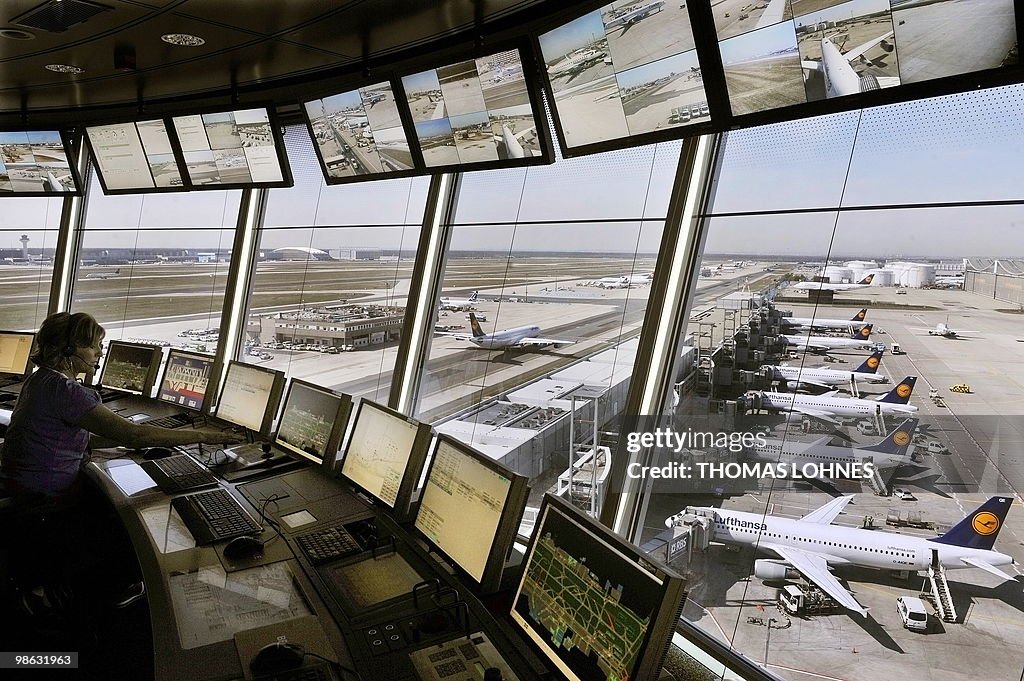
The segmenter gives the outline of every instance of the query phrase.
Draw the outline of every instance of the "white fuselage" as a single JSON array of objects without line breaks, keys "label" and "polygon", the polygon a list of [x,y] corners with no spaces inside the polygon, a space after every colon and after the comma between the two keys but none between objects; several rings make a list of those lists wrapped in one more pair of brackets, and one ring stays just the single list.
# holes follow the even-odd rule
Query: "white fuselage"
[{"label": "white fuselage", "polygon": [[802,379],[836,386],[847,385],[853,380],[857,382],[876,383],[884,383],[888,382],[887,376],[875,373],[851,372],[829,369],[809,369],[792,366],[780,365],[773,365],[772,368],[778,376],[780,376],[788,382],[793,381],[798,382]]},{"label": "white fuselage", "polygon": [[856,329],[864,326],[865,322],[861,321],[829,319],[789,317],[785,317],[781,319],[785,326],[804,328],[817,328],[846,330],[852,328]]},{"label": "white fuselage", "polygon": [[788,440],[766,439],[764,446],[756,444],[748,449],[749,454],[755,458],[770,463],[785,463],[800,467],[806,464],[851,464],[860,462],[869,457],[877,467],[890,468],[909,462],[909,458],[864,449],[834,446]]},{"label": "white fuselage", "polygon": [[791,287],[797,290],[810,290],[833,291],[844,291],[868,288],[869,284],[838,283],[816,282],[799,282]]},{"label": "white fuselage", "polygon": [[727,543],[749,545],[764,543],[781,545],[819,554],[831,565],[853,565],[880,569],[925,570],[932,564],[932,550],[938,551],[939,562],[946,569],[957,569],[971,567],[963,562],[962,558],[976,558],[996,567],[1014,563],[1011,556],[990,550],[974,549],[936,542],[924,538],[899,535],[893,533],[809,522],[737,511],[727,511],[719,509],[702,509],[714,511],[714,540]]},{"label": "white fuselage", "polygon": [[885,415],[890,414],[903,415],[917,412],[918,408],[911,405],[848,397],[831,397],[804,395],[789,393],[761,392],[762,408],[781,411],[798,411],[803,408],[809,411],[828,413],[833,416],[854,418],[861,417],[871,417],[878,413]]},{"label": "white fuselage", "polygon": [[850,65],[848,61],[828,37],[821,40],[822,61],[826,92],[828,98],[838,97],[861,92],[861,86],[860,77]]},{"label": "white fuselage", "polygon": [[852,349],[866,349],[874,346],[874,341],[849,338],[844,338],[828,336],[800,336],[783,334],[781,337],[787,345],[798,347],[819,347],[829,349],[851,348]]},{"label": "white fuselage", "polygon": [[484,349],[503,349],[517,345],[522,339],[538,337],[540,331],[540,327],[535,325],[528,325],[499,331],[481,336],[470,338],[471,342]]}]

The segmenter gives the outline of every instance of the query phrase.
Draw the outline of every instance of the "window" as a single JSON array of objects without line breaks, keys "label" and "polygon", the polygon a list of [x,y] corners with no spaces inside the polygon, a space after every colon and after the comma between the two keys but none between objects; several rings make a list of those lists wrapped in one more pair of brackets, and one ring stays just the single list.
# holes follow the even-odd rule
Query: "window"
[{"label": "window", "polygon": [[63,198],[4,198],[0,215],[0,321],[0,330],[36,330],[46,316],[53,273],[53,261],[61,215]]}]

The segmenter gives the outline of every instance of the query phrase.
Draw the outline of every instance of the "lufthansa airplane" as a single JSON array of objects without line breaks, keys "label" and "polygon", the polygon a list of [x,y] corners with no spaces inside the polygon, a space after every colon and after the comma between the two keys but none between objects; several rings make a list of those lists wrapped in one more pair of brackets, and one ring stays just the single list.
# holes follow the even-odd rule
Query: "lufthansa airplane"
[{"label": "lufthansa airplane", "polygon": [[835,329],[845,330],[851,327],[858,328],[863,325],[866,318],[867,308],[863,308],[849,320],[816,318],[788,317],[783,317],[780,319],[782,328]]},{"label": "lufthansa airplane", "polygon": [[788,346],[798,347],[813,352],[821,352],[836,349],[867,349],[876,345],[870,339],[870,335],[873,328],[873,324],[866,324],[847,338],[832,336],[804,336],[783,334],[779,336]]},{"label": "lufthansa airplane", "polygon": [[820,419],[837,425],[841,419],[871,418],[877,414],[884,415],[909,415],[917,412],[919,408],[908,403],[916,382],[917,376],[908,376],[887,393],[877,399],[867,399],[839,396],[838,391],[817,395],[809,395],[760,391],[747,392],[742,399],[749,409],[773,412],[793,412]]},{"label": "lufthansa airplane", "polygon": [[852,382],[873,383],[888,383],[888,377],[877,372],[883,352],[875,351],[856,368],[851,371],[823,368],[808,368],[786,365],[762,365],[762,371],[771,373],[772,379],[785,381],[787,390],[805,389],[810,387],[832,389],[842,386],[849,386]]},{"label": "lufthansa airplane", "polygon": [[844,447],[831,445],[832,435],[826,436],[812,442],[801,442],[790,440],[766,439],[764,444],[755,444],[746,450],[753,459],[771,463],[784,463],[801,467],[805,464],[848,464],[857,463],[868,457],[879,469],[890,469],[912,462],[907,453],[918,424],[916,417],[906,420],[884,439],[873,445],[858,447]]},{"label": "lufthansa airplane", "polygon": [[489,350],[500,350],[533,346],[557,345],[570,344],[576,342],[568,340],[539,338],[540,327],[535,325],[522,326],[488,333],[484,333],[475,314],[471,312],[469,318],[471,323],[472,335],[446,332],[442,334],[460,340],[468,341],[481,348]]}]

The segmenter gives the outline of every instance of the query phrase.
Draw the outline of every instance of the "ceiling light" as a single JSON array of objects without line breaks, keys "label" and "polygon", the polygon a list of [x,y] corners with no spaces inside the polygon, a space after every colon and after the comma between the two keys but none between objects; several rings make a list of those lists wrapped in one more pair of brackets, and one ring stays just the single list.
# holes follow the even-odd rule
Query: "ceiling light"
[{"label": "ceiling light", "polygon": [[194,35],[183,33],[173,33],[160,36],[162,40],[167,43],[178,46],[195,47],[200,46],[205,44],[205,39]]},{"label": "ceiling light", "polygon": [[65,64],[48,64],[43,67],[47,70],[58,73],[77,74],[84,73],[84,69],[73,65]]},{"label": "ceiling light", "polygon": [[31,32],[19,29],[0,29],[0,38],[4,38],[14,40],[33,40],[36,36]]}]

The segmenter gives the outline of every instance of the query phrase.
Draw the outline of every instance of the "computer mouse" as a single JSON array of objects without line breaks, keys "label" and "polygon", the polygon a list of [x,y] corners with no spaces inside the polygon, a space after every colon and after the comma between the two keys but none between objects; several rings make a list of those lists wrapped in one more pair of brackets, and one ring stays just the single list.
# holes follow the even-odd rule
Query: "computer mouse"
[{"label": "computer mouse", "polygon": [[263,647],[250,662],[250,668],[254,676],[278,673],[299,667],[302,663],[305,655],[304,647],[291,643],[274,643]]},{"label": "computer mouse", "polygon": [[152,460],[164,458],[173,455],[174,453],[171,449],[164,447],[152,447],[145,450],[143,454],[143,460]]},{"label": "computer mouse", "polygon": [[249,535],[244,535],[235,538],[228,542],[224,547],[224,555],[231,560],[238,560],[251,558],[263,553],[264,544],[256,537]]}]

